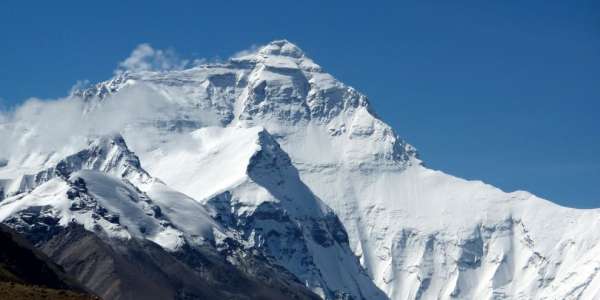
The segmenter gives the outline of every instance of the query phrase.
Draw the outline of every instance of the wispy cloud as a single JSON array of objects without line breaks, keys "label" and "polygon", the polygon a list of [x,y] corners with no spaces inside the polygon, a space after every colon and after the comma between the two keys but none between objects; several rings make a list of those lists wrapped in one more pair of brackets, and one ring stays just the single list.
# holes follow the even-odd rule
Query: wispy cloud
[{"label": "wispy cloud", "polygon": [[[92,110],[88,110],[90,103],[74,96],[57,99],[44,99],[32,98],[10,112],[0,113],[0,141],[13,141],[0,144],[0,158],[9,158],[22,152],[31,151],[46,153],[61,149],[68,145],[73,148],[82,147],[85,143],[87,137],[118,133],[124,134],[129,125],[147,122],[149,126],[139,126],[140,130],[159,130],[152,125],[162,121],[177,119],[183,112],[160,93],[142,83],[124,87],[120,92],[104,99],[102,105],[95,106]],[[194,120],[205,125],[214,125],[217,121],[217,117],[206,112],[198,112],[192,116]],[[129,140],[130,144],[144,145],[144,141]],[[146,133],[145,136],[158,136],[158,132]],[[135,139],[138,132],[132,132],[132,139]]]},{"label": "wispy cloud", "polygon": [[78,80],[70,89],[69,93],[70,95],[74,94],[74,92],[83,90],[91,86],[92,83],[88,80],[87,79],[85,80]]},{"label": "wispy cloud", "polygon": [[253,44],[248,48],[244,50],[240,51],[237,52],[232,55],[231,58],[237,58],[246,56],[250,55],[255,54],[259,51],[260,47],[259,45],[255,44]]},{"label": "wispy cloud", "polygon": [[156,49],[146,42],[137,46],[126,59],[119,63],[118,67],[115,73],[121,73],[125,71],[131,71],[135,72],[142,71],[156,71],[179,70],[195,66],[201,64],[206,63],[207,59],[201,58],[189,59],[180,57],[174,49]]},{"label": "wispy cloud", "polygon": [[[29,151],[50,152],[70,144],[73,148],[83,144],[88,136],[111,134],[122,131],[129,124],[144,122],[155,122],[167,119],[177,119],[176,115],[182,113],[177,106],[171,104],[169,99],[143,83],[124,87],[120,92],[105,99],[102,105],[95,107],[91,112],[85,108],[90,104],[70,93],[67,97],[55,99],[30,98],[20,105],[8,107],[0,97],[0,148],[0,159],[10,157],[24,149]],[[172,49],[165,50],[157,49],[146,43],[136,47],[127,58],[119,63],[115,75],[124,72],[179,70],[208,63],[208,59],[198,58],[192,59],[182,58]],[[216,124],[217,117],[205,112],[197,112],[193,117],[196,121],[206,124]],[[70,91],[84,89],[90,85],[90,81],[82,80],[74,84]]]},{"label": "wispy cloud", "polygon": [[1,96],[0,99],[0,124],[6,122],[7,116],[6,118],[6,113],[7,109],[6,102]]}]

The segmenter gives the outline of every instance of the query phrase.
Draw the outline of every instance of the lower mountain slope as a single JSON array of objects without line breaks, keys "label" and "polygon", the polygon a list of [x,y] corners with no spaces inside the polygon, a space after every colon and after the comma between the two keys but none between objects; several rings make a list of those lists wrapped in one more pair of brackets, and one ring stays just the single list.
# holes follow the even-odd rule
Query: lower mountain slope
[{"label": "lower mountain slope", "polygon": [[92,299],[98,299],[91,294],[81,285],[73,279],[59,266],[55,264],[46,256],[34,248],[23,238],[11,229],[5,226],[0,224],[0,298],[5,299],[38,299],[47,298],[63,300],[71,299],[75,300]]}]

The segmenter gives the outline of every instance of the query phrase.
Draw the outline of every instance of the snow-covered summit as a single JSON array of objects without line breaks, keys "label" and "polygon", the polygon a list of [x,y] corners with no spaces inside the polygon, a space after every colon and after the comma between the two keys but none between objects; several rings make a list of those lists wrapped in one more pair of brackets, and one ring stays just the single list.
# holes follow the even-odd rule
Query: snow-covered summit
[{"label": "snow-covered summit", "polygon": [[267,56],[270,55],[276,55],[287,56],[295,58],[300,58],[305,55],[302,50],[294,44],[286,40],[277,40],[271,42],[265,46],[264,46],[257,52],[261,55]]},{"label": "snow-covered summit", "polygon": [[230,62],[235,63],[245,63],[256,64],[261,63],[273,67],[279,67],[293,69],[301,68],[310,71],[319,71],[320,67],[316,64],[296,45],[286,40],[276,40],[259,48],[255,51],[250,51],[234,57],[230,59]]},{"label": "snow-covered summit", "polygon": [[234,126],[239,123],[265,127],[289,153],[296,163],[305,164],[328,164],[333,160],[337,160],[336,164],[349,164],[369,167],[375,162],[379,165],[420,163],[415,148],[403,141],[390,126],[381,121],[373,111],[366,96],[339,81],[316,65],[296,45],[283,40],[270,43],[247,55],[230,59],[229,63],[204,65],[186,70],[128,73],[94,87],[88,91],[78,92],[84,95],[96,95],[105,90],[114,92],[131,90],[142,85],[155,92],[170,105],[169,111],[172,115],[163,120],[149,120],[155,124],[160,124],[177,131],[192,131],[206,125]]}]

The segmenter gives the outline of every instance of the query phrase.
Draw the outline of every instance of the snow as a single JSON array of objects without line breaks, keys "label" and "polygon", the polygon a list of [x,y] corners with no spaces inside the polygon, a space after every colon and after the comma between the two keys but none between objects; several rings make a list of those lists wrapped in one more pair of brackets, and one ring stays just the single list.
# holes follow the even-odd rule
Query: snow
[{"label": "snow", "polygon": [[233,128],[207,127],[199,129],[189,134],[189,136],[172,141],[174,144],[166,144],[161,148],[147,154],[140,153],[141,158],[144,162],[148,171],[152,174],[158,174],[157,178],[163,181],[169,186],[200,201],[209,198],[243,182],[246,178],[246,169],[249,159],[259,148],[256,142],[258,132],[263,129],[259,127],[249,128],[238,127]]},{"label": "snow", "polygon": [[151,217],[146,214],[147,210],[144,199],[141,199],[139,193],[130,186],[126,185],[118,178],[100,172],[87,170],[82,170],[71,175],[71,182],[81,177],[85,181],[90,194],[103,207],[112,213],[119,216],[121,226],[127,228],[128,232],[134,236],[151,240],[168,249],[175,249],[183,244],[182,234],[170,228],[164,228],[157,219]]},{"label": "snow", "polygon": [[[210,240],[214,239],[213,233],[216,231],[223,231],[220,226],[211,218],[209,214],[203,206],[195,200],[159,182],[153,182],[150,186],[146,186],[144,190],[148,195],[160,207],[163,214],[173,223],[175,227],[183,232],[192,241],[196,243],[202,243],[206,240]],[[157,243],[162,245],[161,241]]]},{"label": "snow", "polygon": [[[69,204],[65,196],[66,192],[69,188],[67,184],[58,180],[52,180],[40,186],[31,193],[26,195],[20,195],[7,198],[0,203],[0,220],[4,220],[19,211],[21,211],[30,206],[44,206],[48,205],[54,207],[63,212],[67,211]],[[60,219],[64,222],[68,219],[68,215],[62,215]]]}]

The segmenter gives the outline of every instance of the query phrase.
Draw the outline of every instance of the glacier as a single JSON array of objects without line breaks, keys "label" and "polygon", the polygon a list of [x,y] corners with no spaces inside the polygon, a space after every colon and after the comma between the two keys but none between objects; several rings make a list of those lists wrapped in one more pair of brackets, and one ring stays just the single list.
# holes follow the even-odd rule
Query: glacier
[{"label": "glacier", "polygon": [[[151,241],[172,252],[186,245],[214,244],[217,248],[234,239],[244,251],[258,251],[295,276],[303,285],[324,299],[595,299],[600,297],[600,231],[600,209],[585,210],[562,207],[523,191],[508,193],[479,181],[468,181],[426,167],[415,149],[378,117],[365,95],[333,78],[293,43],[281,39],[223,63],[213,63],[182,70],[122,72],[109,80],[70,94],[81,127],[94,130],[72,130],[68,137],[48,147],[32,146],[44,136],[44,127],[17,116],[0,124],[0,131],[10,138],[0,159],[0,220],[12,226],[23,226],[22,217],[33,212],[54,217],[60,227],[74,222],[111,239],[139,239]],[[113,124],[101,124],[99,115],[114,115]]]}]

